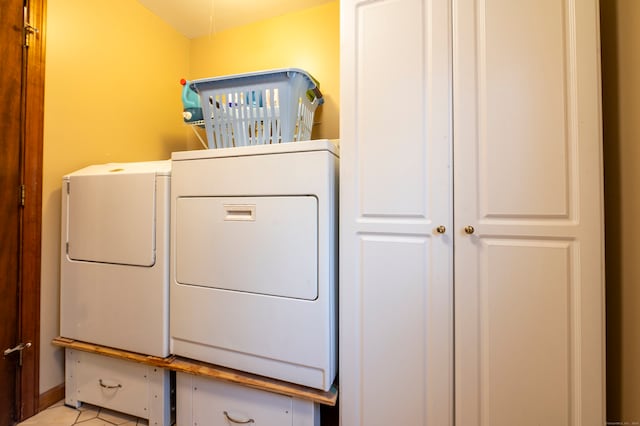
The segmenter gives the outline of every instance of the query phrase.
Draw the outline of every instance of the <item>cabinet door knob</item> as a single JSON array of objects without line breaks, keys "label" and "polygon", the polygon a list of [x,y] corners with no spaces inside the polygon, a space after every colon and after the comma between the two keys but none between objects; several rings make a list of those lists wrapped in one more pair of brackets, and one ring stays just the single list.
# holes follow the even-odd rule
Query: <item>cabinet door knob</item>
[{"label": "cabinet door knob", "polygon": [[440,234],[444,234],[446,231],[446,227],[442,225],[440,225],[435,229],[436,233]]},{"label": "cabinet door knob", "polygon": [[474,233],[475,232],[475,228],[473,226],[469,225],[467,226],[465,226],[464,231],[466,234],[470,235]]}]

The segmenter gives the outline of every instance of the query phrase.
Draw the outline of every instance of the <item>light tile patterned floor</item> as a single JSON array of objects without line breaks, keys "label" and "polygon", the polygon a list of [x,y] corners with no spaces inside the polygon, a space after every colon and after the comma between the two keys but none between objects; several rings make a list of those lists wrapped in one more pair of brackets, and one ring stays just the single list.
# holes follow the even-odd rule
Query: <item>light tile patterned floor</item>
[{"label": "light tile patterned floor", "polygon": [[83,404],[78,410],[64,405],[63,401],[60,402],[17,425],[20,426],[70,426],[74,425],[85,426],[110,426],[114,425],[123,426],[148,425],[147,420],[141,419],[125,414],[87,404]]}]

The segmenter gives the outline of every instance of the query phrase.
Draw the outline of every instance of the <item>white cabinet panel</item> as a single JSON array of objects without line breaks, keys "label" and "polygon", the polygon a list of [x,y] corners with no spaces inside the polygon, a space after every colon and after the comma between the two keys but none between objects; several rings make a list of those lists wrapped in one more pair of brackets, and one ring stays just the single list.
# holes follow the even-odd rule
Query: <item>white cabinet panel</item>
[{"label": "white cabinet panel", "polygon": [[[361,304],[361,330],[362,342],[360,362],[363,376],[363,412],[362,423],[366,425],[423,424],[426,418],[426,408],[424,404],[427,390],[424,384],[426,369],[427,324],[424,318],[428,309],[428,279],[430,242],[427,238],[365,235],[361,240],[361,255],[360,268],[362,272],[360,284]],[[387,404],[380,404],[377,398],[381,388],[385,389]],[[403,409],[390,409],[390,407],[403,407]],[[401,313],[395,310],[402,305]],[[389,352],[388,347],[397,348]]]},{"label": "white cabinet panel", "polygon": [[[580,276],[581,260],[580,245],[574,240],[560,241],[552,239],[500,238],[468,236],[469,246],[462,241],[455,246],[457,250],[467,255],[464,265],[456,265],[457,274],[455,299],[456,305],[456,417],[462,424],[471,423],[483,426],[505,426],[513,424],[515,418],[520,425],[586,425],[582,410],[602,411],[603,407],[587,407],[582,405],[583,399],[602,394],[604,388],[588,389],[582,385],[582,362],[594,354],[584,357],[581,339],[595,330],[582,330],[585,310],[600,307],[594,301],[585,300],[582,288],[588,280]],[[592,361],[591,367],[597,374],[602,373],[602,366]]]},{"label": "white cabinet panel", "polygon": [[[476,69],[478,106],[479,199],[483,216],[492,217],[568,217],[568,190],[570,147],[567,115],[571,113],[567,86],[570,82],[567,70],[571,63],[568,54],[575,53],[566,35],[565,3],[555,0],[532,0],[515,2],[511,0],[479,0],[475,6],[477,13],[474,24],[477,30],[477,65],[460,71],[470,73]],[[469,50],[458,54],[471,54]],[[465,6],[469,11],[473,5]]]},{"label": "white cabinet panel", "polygon": [[[425,6],[421,0],[386,0],[375,2],[359,2],[356,6],[355,24],[357,28],[355,47],[357,73],[355,98],[356,120],[355,142],[360,148],[356,167],[358,180],[363,188],[377,188],[376,191],[363,191],[359,193],[360,214],[364,216],[385,216],[418,218],[425,219],[427,212],[428,158],[430,154],[425,145],[417,142],[424,139],[429,125],[428,104],[423,100],[429,84],[427,54],[423,32],[426,17]],[[409,50],[400,46],[413,46]]]},{"label": "white cabinet panel", "polygon": [[[480,361],[480,384],[482,400],[483,425],[512,425],[516,418],[518,424],[568,425],[570,417],[570,408],[575,402],[570,391],[570,380],[576,380],[570,368],[572,364],[571,355],[576,353],[571,340],[572,314],[577,308],[573,291],[575,250],[570,242],[494,240],[486,239],[479,250],[480,266],[478,320],[479,335],[477,356]],[[459,313],[459,318],[473,311]]]}]

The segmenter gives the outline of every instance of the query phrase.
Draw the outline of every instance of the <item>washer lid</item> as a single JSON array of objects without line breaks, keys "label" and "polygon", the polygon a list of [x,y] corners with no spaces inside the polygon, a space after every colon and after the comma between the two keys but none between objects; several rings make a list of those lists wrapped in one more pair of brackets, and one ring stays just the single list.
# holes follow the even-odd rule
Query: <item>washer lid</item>
[{"label": "washer lid", "polygon": [[72,174],[67,177],[68,204],[67,227],[67,255],[73,260],[117,264],[145,266],[153,266],[155,261],[156,171],[138,171],[134,173],[124,173],[116,168],[112,173],[104,174]]},{"label": "washer lid", "polygon": [[111,163],[91,165],[75,171],[64,176],[65,180],[72,176],[99,175],[110,175],[119,174],[117,175],[144,173],[154,173],[158,175],[169,176],[171,175],[171,160],[161,160],[157,161],[134,162],[118,163]]}]

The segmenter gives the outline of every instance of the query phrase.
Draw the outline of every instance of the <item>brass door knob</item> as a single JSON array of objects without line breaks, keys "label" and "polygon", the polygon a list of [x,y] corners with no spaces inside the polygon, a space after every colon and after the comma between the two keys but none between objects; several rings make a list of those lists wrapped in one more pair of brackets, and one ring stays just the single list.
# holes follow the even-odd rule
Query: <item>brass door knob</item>
[{"label": "brass door knob", "polygon": [[440,225],[435,229],[438,234],[444,234],[446,231],[446,227],[442,225]]},{"label": "brass door knob", "polygon": [[466,234],[470,235],[474,233],[475,232],[475,228],[473,226],[469,225],[467,226],[465,226],[464,231]]}]

